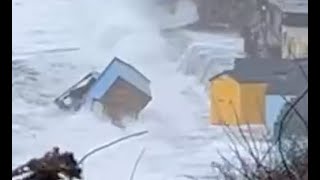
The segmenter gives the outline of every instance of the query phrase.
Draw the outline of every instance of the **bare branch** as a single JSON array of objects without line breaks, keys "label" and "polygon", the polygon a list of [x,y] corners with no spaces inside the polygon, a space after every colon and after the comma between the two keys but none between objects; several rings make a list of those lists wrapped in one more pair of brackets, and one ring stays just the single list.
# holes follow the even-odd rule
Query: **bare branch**
[{"label": "bare branch", "polygon": [[305,72],[303,68],[299,63],[298,66],[300,70],[301,70],[302,74],[307,82],[308,84],[308,76],[306,72]]},{"label": "bare branch", "polygon": [[134,165],[134,167],[131,174],[130,179],[130,180],[134,180],[134,176],[138,165],[140,161],[141,160],[143,155],[145,151],[145,148],[143,148],[136,161]]},{"label": "bare branch", "polygon": [[143,131],[141,132],[135,133],[118,139],[104,145],[98,147],[90,151],[86,154],[80,159],[79,164],[83,164],[86,159],[97,152],[104,149],[121,142],[130,138],[143,135],[149,132],[147,131]]},{"label": "bare branch", "polygon": [[233,102],[231,105],[232,105],[233,111],[234,111],[237,123],[237,126],[241,136],[247,146],[247,148],[246,148],[250,155],[252,157],[256,164],[259,169],[262,165],[259,161],[259,157],[257,157],[255,153],[253,151],[249,141],[248,140],[241,127],[240,128],[239,118],[236,111],[235,112],[235,107],[233,106]]},{"label": "bare branch", "polygon": [[[308,122],[307,121],[301,114],[294,105],[293,108],[294,111],[305,126],[307,129],[308,127]],[[285,97],[281,95],[282,99],[288,103],[290,105],[292,105],[292,103],[288,101]]]},{"label": "bare branch", "polygon": [[178,177],[182,177],[193,180],[197,180],[199,179],[191,175],[181,175],[179,176],[175,176]]},{"label": "bare branch", "polygon": [[[226,158],[219,152],[218,153],[219,155],[222,160],[224,160],[224,162],[226,162],[228,166],[232,167],[234,169],[244,177],[248,179],[246,180],[251,180],[251,179],[245,171],[240,168],[237,167]],[[242,157],[241,159],[238,160],[243,161]]]},{"label": "bare branch", "polygon": [[286,171],[291,178],[293,178],[294,174],[293,173],[290,169],[289,167],[282,148],[282,142],[281,138],[284,126],[284,122],[291,111],[302,99],[308,92],[308,88],[306,88],[303,92],[297,99],[294,103],[290,104],[290,106],[286,113],[285,113],[283,117],[280,121],[279,133],[277,138],[278,146],[279,144],[278,148],[281,158],[281,159]]}]

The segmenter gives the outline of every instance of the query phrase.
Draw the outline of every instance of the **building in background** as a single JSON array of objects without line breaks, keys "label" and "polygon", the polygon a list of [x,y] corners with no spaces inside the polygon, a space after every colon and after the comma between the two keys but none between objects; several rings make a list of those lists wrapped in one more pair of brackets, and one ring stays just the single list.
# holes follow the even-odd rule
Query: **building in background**
[{"label": "building in background", "polygon": [[[279,118],[281,109],[285,103],[284,102],[283,98],[292,97],[297,97],[308,85],[308,81],[304,73],[308,73],[308,65],[307,60],[302,61],[298,64],[290,61],[282,61],[278,59],[254,59],[237,59],[233,70],[225,71],[215,76],[210,79],[210,100],[211,104],[210,113],[211,115],[210,120],[212,124],[226,124],[230,125],[247,124],[266,124],[271,129],[273,129],[273,125]],[[307,120],[307,106],[303,106],[301,105],[299,110]],[[296,124],[300,117],[295,116],[295,120],[291,120],[290,123]],[[279,111],[276,115],[269,116],[270,109],[272,111]],[[274,119],[266,119],[266,117],[272,118]]]},{"label": "building in background", "polygon": [[264,0],[265,3],[258,3],[261,7],[258,8],[258,15],[254,24],[249,27],[250,31],[247,30],[244,37],[247,44],[253,44],[259,48],[252,47],[253,53],[248,51],[252,49],[247,50],[248,55],[257,55],[266,58],[272,57],[290,60],[301,59],[308,58],[308,0]]}]

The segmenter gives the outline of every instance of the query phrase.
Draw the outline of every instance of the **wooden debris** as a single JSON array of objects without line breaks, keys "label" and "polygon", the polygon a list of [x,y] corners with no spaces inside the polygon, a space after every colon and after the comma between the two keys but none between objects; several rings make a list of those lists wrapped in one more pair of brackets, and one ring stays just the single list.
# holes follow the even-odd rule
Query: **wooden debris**
[{"label": "wooden debris", "polygon": [[74,157],[73,153],[69,152],[60,153],[59,148],[55,147],[52,151],[47,152],[42,158],[36,159],[32,159],[25,164],[17,168],[12,171],[12,178],[20,176],[25,176],[17,179],[22,180],[61,180],[65,178],[70,180],[75,179],[81,179],[81,175],[82,171]]}]

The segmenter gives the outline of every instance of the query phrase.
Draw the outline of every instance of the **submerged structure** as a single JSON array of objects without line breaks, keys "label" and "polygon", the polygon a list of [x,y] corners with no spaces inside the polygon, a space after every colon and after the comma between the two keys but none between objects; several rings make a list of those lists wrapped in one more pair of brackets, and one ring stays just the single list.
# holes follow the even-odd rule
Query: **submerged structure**
[{"label": "submerged structure", "polygon": [[67,90],[54,100],[54,103],[61,109],[68,111],[76,111],[80,110],[80,109],[85,102],[85,98],[87,95],[90,89],[96,81],[98,78],[100,74],[97,72],[92,72],[83,77],[82,79]]},{"label": "submerged structure", "polygon": [[86,100],[91,109],[95,112],[102,115],[106,115],[110,116],[113,120],[120,120],[125,116],[129,116],[137,118],[139,113],[152,99],[150,85],[150,80],[132,66],[117,58],[114,58],[110,64],[106,67],[90,90],[89,89],[88,95]]},{"label": "submerged structure", "polygon": [[[104,117],[108,116],[114,121],[119,121],[127,116],[135,118],[138,118],[139,113],[143,110],[152,99],[150,85],[151,81],[135,68],[129,64],[115,57],[104,70],[102,73],[93,72],[89,74],[56,99],[55,102],[61,109],[77,111],[82,107],[87,108],[99,115]],[[68,100],[71,102],[66,102]]]}]

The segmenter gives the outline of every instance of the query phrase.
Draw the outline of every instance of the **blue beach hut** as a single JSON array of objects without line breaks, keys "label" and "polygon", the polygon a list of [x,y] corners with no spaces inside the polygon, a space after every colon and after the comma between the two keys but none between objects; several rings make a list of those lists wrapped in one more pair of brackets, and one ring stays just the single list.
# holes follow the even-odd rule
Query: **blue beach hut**
[{"label": "blue beach hut", "polygon": [[129,64],[115,57],[99,76],[99,77],[90,89],[87,96],[86,101],[92,111],[101,115],[105,115],[109,116],[113,120],[120,120],[126,116],[137,118],[140,111],[144,109],[151,100],[152,98],[150,86],[150,80],[135,68]]}]

